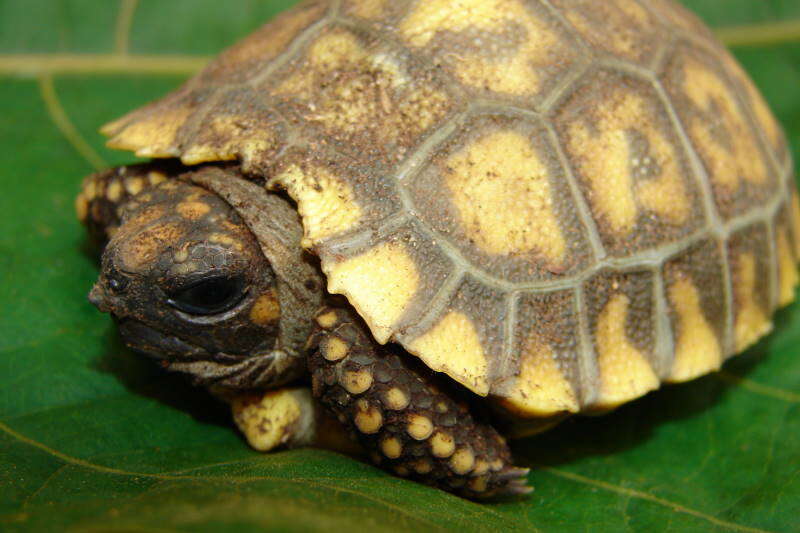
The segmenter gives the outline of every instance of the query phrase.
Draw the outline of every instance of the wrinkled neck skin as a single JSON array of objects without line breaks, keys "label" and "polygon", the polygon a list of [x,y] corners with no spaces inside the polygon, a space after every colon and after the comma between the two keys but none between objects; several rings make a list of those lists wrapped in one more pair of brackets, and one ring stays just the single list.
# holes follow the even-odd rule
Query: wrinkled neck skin
[{"label": "wrinkled neck skin", "polygon": [[290,202],[245,179],[236,167],[214,166],[187,168],[167,162],[122,167],[88,177],[77,202],[79,215],[102,248],[101,273],[88,298],[102,311],[112,313],[126,345],[157,360],[163,367],[188,374],[194,382],[219,392],[276,388],[299,378],[306,372],[305,343],[312,329],[312,319],[323,300],[323,280],[316,263],[301,249],[302,226]]}]

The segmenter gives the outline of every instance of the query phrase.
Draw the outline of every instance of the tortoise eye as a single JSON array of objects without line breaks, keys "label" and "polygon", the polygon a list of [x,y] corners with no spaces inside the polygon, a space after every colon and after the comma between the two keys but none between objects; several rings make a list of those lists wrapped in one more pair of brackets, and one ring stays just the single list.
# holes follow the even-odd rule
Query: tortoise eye
[{"label": "tortoise eye", "polygon": [[244,279],[240,277],[217,276],[197,281],[170,294],[167,303],[179,310],[192,315],[215,315],[229,310],[234,307],[243,299],[247,292]]}]

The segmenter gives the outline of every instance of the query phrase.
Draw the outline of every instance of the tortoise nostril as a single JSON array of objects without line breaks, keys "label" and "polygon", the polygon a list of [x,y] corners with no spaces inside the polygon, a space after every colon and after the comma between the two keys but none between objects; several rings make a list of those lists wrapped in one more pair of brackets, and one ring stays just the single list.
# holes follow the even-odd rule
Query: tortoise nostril
[{"label": "tortoise nostril", "polygon": [[99,281],[93,286],[88,295],[88,300],[96,307],[102,312],[108,312],[108,308],[105,304],[105,295]]}]

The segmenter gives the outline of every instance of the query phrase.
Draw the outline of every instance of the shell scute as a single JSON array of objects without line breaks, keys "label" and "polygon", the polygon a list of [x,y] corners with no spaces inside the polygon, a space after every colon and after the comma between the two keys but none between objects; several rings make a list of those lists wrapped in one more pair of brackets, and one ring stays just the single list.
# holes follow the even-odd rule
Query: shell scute
[{"label": "shell scute", "polygon": [[728,333],[727,318],[730,312],[726,299],[725,274],[720,242],[712,238],[703,240],[669,260],[664,268],[664,289],[674,343],[674,356],[665,380],[675,382],[686,381],[718,369],[728,351]]},{"label": "shell scute", "polygon": [[649,271],[625,272],[606,271],[598,274],[584,284],[588,328],[595,359],[595,369],[587,369],[587,379],[592,371],[596,377],[593,383],[595,389],[594,394],[587,393],[588,409],[606,410],[639,397],[658,387],[662,363],[657,353],[656,324],[654,294],[655,286],[654,273]]},{"label": "shell scute", "polygon": [[771,283],[775,278],[770,250],[771,235],[764,223],[758,223],[738,231],[729,238],[727,248],[731,273],[733,293],[734,329],[734,353],[739,353],[754,343],[772,329],[771,316],[775,306]]},{"label": "shell scute", "polygon": [[574,290],[540,294],[534,293],[522,293],[519,297],[516,319],[513,353],[520,356],[506,362],[515,372],[496,384],[496,393],[503,398],[502,404],[512,412],[526,416],[551,416],[565,412],[578,412],[582,401],[580,327]]},{"label": "shell scute", "polygon": [[656,17],[634,0],[605,0],[601,2],[594,0],[551,0],[572,26],[594,51],[601,51],[638,64],[649,65],[668,38]]},{"label": "shell scute", "polygon": [[274,83],[267,89],[279,108],[308,135],[317,130],[319,136],[335,146],[337,150],[361,161],[379,161],[392,165],[401,160],[433,130],[462,105],[463,101],[454,97],[440,76],[431,68],[423,66],[402,49],[359,31],[340,26],[333,26],[323,31],[308,43],[298,58],[290,62],[273,77]]},{"label": "shell scute", "polygon": [[626,256],[636,251],[675,241],[700,229],[704,224],[698,187],[689,169],[687,159],[661,101],[649,83],[620,74],[601,70],[587,76],[556,110],[554,121],[567,156],[590,208],[604,246],[613,255]]},{"label": "shell scute", "polygon": [[771,200],[778,185],[771,161],[764,151],[746,110],[743,106],[734,87],[708,54],[698,48],[684,44],[678,47],[668,62],[663,77],[663,82],[686,132],[702,162],[712,187],[716,207],[723,219],[730,219]]},{"label": "shell scute", "polygon": [[398,23],[398,33],[406,46],[443,69],[469,89],[473,94],[485,97],[504,97],[523,102],[540,103],[559,83],[568,70],[580,61],[580,50],[568,33],[540,2],[516,0],[430,0],[416,3]]},{"label": "shell scute", "polygon": [[[577,272],[586,267],[592,260],[590,245],[560,165],[541,126],[528,119],[497,113],[473,117],[434,153],[419,174],[405,181],[412,202],[421,219],[458,250],[470,264],[491,275],[514,282],[548,279]],[[433,190],[442,192],[435,195],[429,193]]]}]

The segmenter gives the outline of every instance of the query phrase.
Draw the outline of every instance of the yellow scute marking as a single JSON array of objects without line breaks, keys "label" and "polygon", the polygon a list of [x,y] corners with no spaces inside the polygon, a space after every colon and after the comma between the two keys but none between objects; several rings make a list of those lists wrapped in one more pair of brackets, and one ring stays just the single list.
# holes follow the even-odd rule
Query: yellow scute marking
[{"label": "yellow scute marking", "polygon": [[430,330],[407,345],[408,350],[417,355],[433,370],[445,373],[477,394],[486,395],[489,390],[487,378],[487,362],[479,336],[470,318],[461,312],[451,311],[446,315]]},{"label": "yellow scute marking", "polygon": [[393,331],[392,326],[403,314],[417,291],[420,277],[416,264],[402,245],[393,243],[384,243],[369,250],[361,255],[346,260],[332,266],[324,265],[328,278],[328,288],[330,292],[346,295],[369,325],[377,341],[381,343],[387,342]]},{"label": "yellow scute marking", "polygon": [[[692,121],[691,130],[693,136],[698,144],[709,168],[711,178],[714,183],[729,192],[735,192],[739,188],[741,178],[753,184],[763,184],[769,179],[768,171],[751,128],[740,110],[735,97],[725,82],[711,70],[692,59],[687,58],[683,74],[685,82],[684,87],[692,103],[709,117],[714,117],[713,121],[698,117]],[[721,128],[726,132],[724,143],[716,138],[714,128]]]},{"label": "yellow scute marking", "polygon": [[277,143],[277,137],[274,131],[263,125],[256,129],[240,126],[250,122],[242,117],[224,115],[213,118],[205,127],[208,131],[211,138],[225,141],[218,144],[195,144],[188,147],[181,155],[181,162],[187,165],[196,165],[204,162],[232,160],[240,157],[245,161],[252,159],[257,153],[275,147]]},{"label": "yellow scute marking", "polygon": [[[618,90],[616,94],[599,103],[593,114],[597,120],[590,124],[580,120],[570,124],[568,147],[580,172],[589,183],[593,208],[609,225],[612,232],[619,235],[627,235],[635,228],[640,204],[643,208],[676,225],[685,223],[691,213],[691,206],[678,162],[679,156],[674,146],[656,127],[656,118],[644,99],[635,93],[626,93]],[[647,141],[648,153],[635,153],[631,137],[633,130]]]},{"label": "yellow scute marking", "polygon": [[771,330],[772,326],[771,322],[755,299],[757,277],[755,256],[751,253],[741,253],[735,261],[738,276],[734,278],[735,283],[734,290],[736,307],[734,332],[737,352],[745,349]]},{"label": "yellow scute marking", "polygon": [[797,266],[789,241],[786,228],[778,228],[776,232],[777,234],[777,248],[779,265],[779,305],[784,306],[790,304],[794,299],[795,293],[795,289],[800,279]]},{"label": "yellow scute marking", "polygon": [[675,382],[687,381],[719,368],[722,361],[722,350],[716,335],[705,316],[702,309],[700,296],[696,287],[689,279],[679,279],[672,284],[669,290],[669,299],[678,317],[678,335],[675,348],[675,359],[668,380]]},{"label": "yellow scute marking", "polygon": [[351,188],[347,183],[333,175],[326,168],[314,167],[305,172],[297,166],[292,166],[275,178],[274,182],[281,184],[298,203],[298,211],[303,220],[305,235],[305,243],[312,246],[324,238],[346,231],[356,226],[361,216],[361,210],[355,199]]},{"label": "yellow scute marking", "polygon": [[540,159],[526,138],[516,132],[503,131],[490,134],[476,141],[466,149],[450,157],[446,165],[446,181],[458,211],[463,228],[471,240],[484,251],[491,254],[512,254],[534,250],[545,256],[550,262],[559,265],[564,263],[567,246],[553,206],[553,194],[547,167]]},{"label": "yellow scute marking", "polygon": [[173,157],[177,154],[175,144],[177,133],[191,114],[192,110],[186,107],[176,106],[178,107],[156,108],[141,118],[137,117],[106,143],[110,148],[135,151],[139,157]]},{"label": "yellow scute marking", "polygon": [[615,407],[659,387],[659,381],[647,359],[629,340],[625,330],[630,300],[625,294],[614,294],[599,315],[595,333],[600,380],[599,394],[594,406],[602,409]]},{"label": "yellow scute marking", "polygon": [[[438,32],[458,32],[477,31],[487,33],[487,40],[498,41],[497,34],[501,35],[515,27],[521,27],[523,41],[512,54],[504,53],[487,54],[480,52],[472,52],[467,48],[462,51],[448,55],[445,60],[452,63],[457,76],[465,83],[477,88],[517,95],[529,95],[539,91],[542,84],[542,66],[552,64],[555,58],[563,58],[565,49],[558,34],[544,21],[538,18],[518,0],[428,0],[418,3],[416,8],[401,22],[400,33],[413,48],[423,48],[429,45]],[[466,43],[475,38],[465,38]]]},{"label": "yellow scute marking", "polygon": [[549,416],[563,411],[578,412],[580,408],[575,392],[559,368],[557,361],[557,355],[550,346],[533,336],[529,341],[520,363],[520,372],[503,402],[510,409],[524,416],[533,417]]}]

